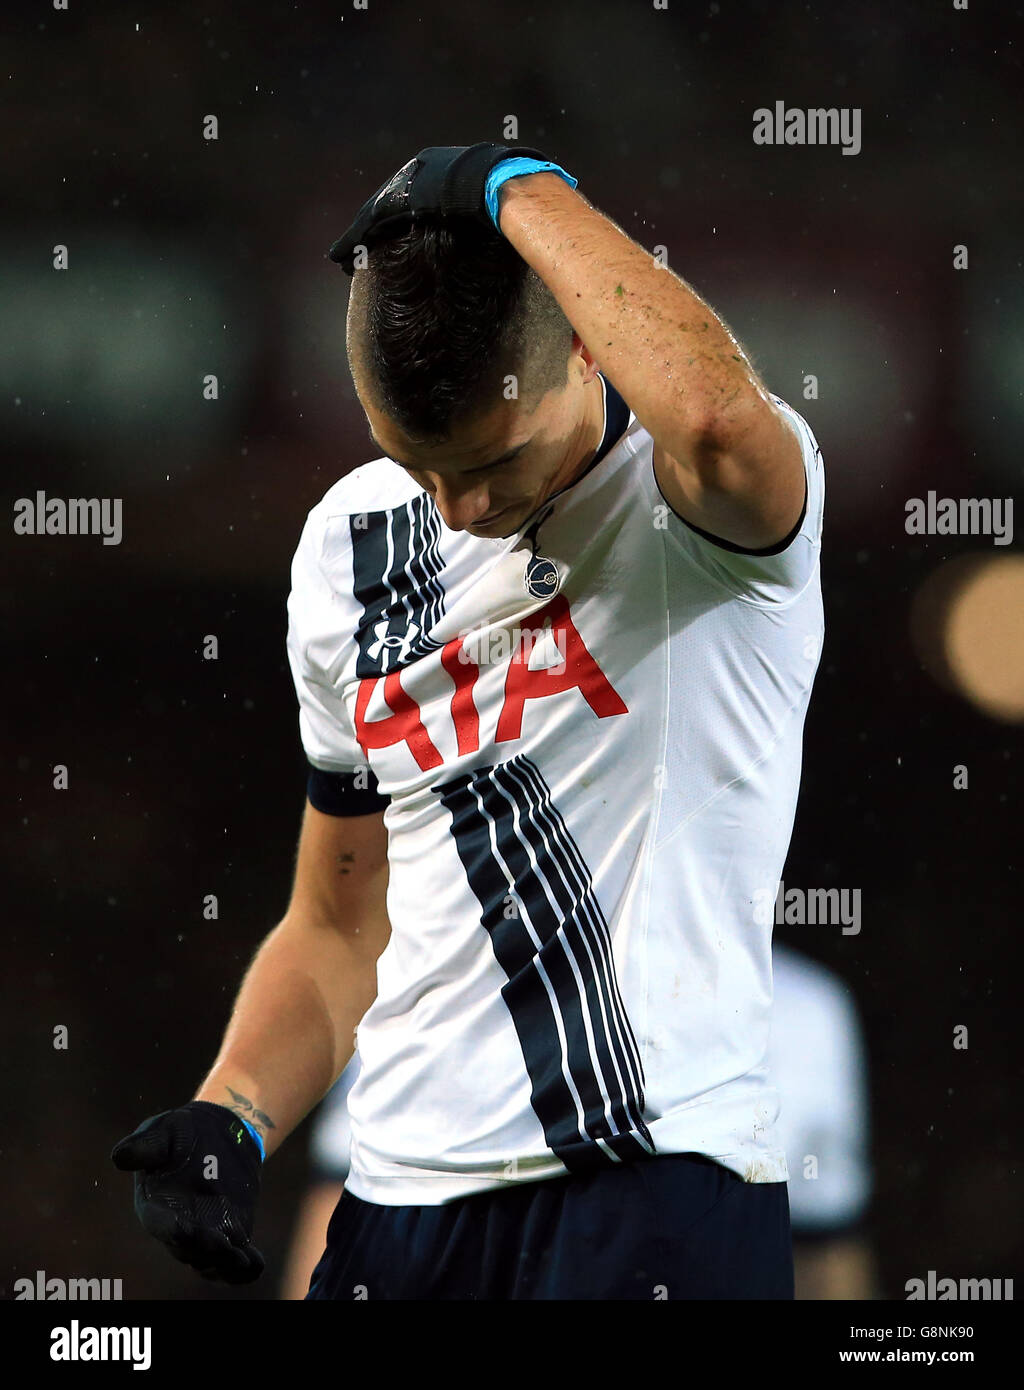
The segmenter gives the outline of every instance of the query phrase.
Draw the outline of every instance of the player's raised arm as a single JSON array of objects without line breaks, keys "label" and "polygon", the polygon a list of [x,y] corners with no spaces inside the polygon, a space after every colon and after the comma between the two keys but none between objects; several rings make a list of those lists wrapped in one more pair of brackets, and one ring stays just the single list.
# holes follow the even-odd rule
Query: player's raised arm
[{"label": "player's raised arm", "polygon": [[654,470],[665,499],[682,518],[716,537],[748,549],[770,548],[791,534],[804,506],[805,480],[799,442],[726,324],[691,287],[596,209],[557,173],[547,171],[507,178],[497,191],[499,229],[548,287],[601,368],[611,378],[655,442]]},{"label": "player's raised arm", "polygon": [[290,906],[281,922],[264,940],[245,976],[217,1059],[191,1103],[150,1119],[115,1147],[112,1157],[119,1168],[136,1171],[135,1207],[142,1224],[178,1258],[209,1277],[247,1283],[261,1273],[264,1261],[250,1240],[262,1153],[271,1154],[327,1091],[353,1054],[355,1027],[376,996],[376,962],[391,935],[385,905],[387,881],[386,834],[382,813],[342,817],[323,814],[307,803]]}]

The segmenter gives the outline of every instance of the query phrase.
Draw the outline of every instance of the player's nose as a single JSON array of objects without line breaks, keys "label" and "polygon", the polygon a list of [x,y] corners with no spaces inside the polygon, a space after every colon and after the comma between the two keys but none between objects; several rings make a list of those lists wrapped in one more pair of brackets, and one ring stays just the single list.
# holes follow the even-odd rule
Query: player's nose
[{"label": "player's nose", "polygon": [[434,484],[433,493],[435,502],[447,527],[451,530],[460,531],[481,520],[491,510],[488,485],[482,481],[469,486],[457,487],[440,479]]}]

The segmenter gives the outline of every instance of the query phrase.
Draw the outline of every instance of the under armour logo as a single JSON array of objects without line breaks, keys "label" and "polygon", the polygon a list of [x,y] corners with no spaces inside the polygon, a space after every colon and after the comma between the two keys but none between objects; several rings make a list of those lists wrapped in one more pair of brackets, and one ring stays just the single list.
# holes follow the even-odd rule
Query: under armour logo
[{"label": "under armour logo", "polygon": [[389,669],[407,658],[421,631],[417,624],[410,622],[404,634],[388,634],[391,619],[384,617],[373,626],[374,639],[366,648],[369,659],[380,662],[381,666]]}]

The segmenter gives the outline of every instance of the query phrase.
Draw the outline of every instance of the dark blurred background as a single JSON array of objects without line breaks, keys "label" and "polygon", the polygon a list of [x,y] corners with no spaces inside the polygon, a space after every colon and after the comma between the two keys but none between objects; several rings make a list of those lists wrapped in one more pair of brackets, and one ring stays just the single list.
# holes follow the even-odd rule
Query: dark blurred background
[{"label": "dark blurred background", "polygon": [[[325,255],[366,197],[422,145],[502,140],[506,122],[577,176],[582,193],[688,280],[734,328],[772,389],[807,417],[823,449],[828,481],[823,567],[828,637],[807,725],[804,782],[785,885],[862,889],[862,929],[784,926],[779,937],[832,968],[851,989],[863,1019],[869,1061],[874,1192],[869,1222],[884,1297],[902,1298],[909,1277],[1024,1277],[1020,1160],[1020,775],[1024,685],[1022,549],[982,536],[907,535],[909,497],[1020,498],[1024,400],[1019,13],[947,4],[615,3],[241,4],[210,0],[201,6],[15,6],[5,17],[0,393],[7,507],[32,496],[123,498],[124,540],[4,533],[7,676],[3,1082],[4,1295],[19,1275],[122,1277],[125,1297],[271,1298],[307,1166],[301,1130],[267,1168],[257,1234],[269,1275],[242,1292],[205,1284],[142,1234],[131,1211],[131,1180],[111,1168],[108,1149],[144,1117],[187,1100],[213,1059],[242,970],[286,905],[305,784],[296,709],[283,647],[290,562],[306,512],[336,478],[372,456],[344,357],[347,278]],[[862,110],[862,150],[754,145],[753,111],[784,104]],[[218,376],[219,400],[202,398],[206,374]],[[68,766],[68,789],[53,789],[55,764]],[[203,919],[206,894],[219,898],[218,920]],[[68,270],[52,268],[56,245],[68,247]],[[207,116],[218,117],[219,139],[202,138]],[[220,659],[202,659],[212,633]]]}]

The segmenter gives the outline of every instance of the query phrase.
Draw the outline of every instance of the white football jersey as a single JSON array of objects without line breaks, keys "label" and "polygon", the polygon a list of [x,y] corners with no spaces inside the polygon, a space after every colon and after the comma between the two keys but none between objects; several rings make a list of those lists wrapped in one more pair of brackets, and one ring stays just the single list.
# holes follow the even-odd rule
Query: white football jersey
[{"label": "white football jersey", "polygon": [[818,564],[824,494],[821,452],[803,417],[773,396],[801,444],[807,483],[805,514],[791,538],[772,553],[750,553],[709,538],[671,513],[654,480],[651,437],[604,376],[606,436],[593,464],[508,539],[486,539],[448,530],[429,496],[396,464],[383,457],[343,477],[310,513],[293,563],[288,642],[306,756],[321,775],[378,790],[388,832],[390,940],[378,963],[378,995],[357,1030],[361,1068],[351,1091],[351,1192],[368,1202],[433,1205],[485,1190],[671,1153],[704,1153],[753,1182],[785,1181],[786,1159],[774,1127],[779,1103],[766,1064],[771,1005],[771,930],[759,903],[777,890],[792,829],[800,775],[802,727],[824,635]]},{"label": "white football jersey", "polygon": [[[838,1237],[854,1230],[867,1212],[872,1186],[869,1152],[870,1120],[864,1040],[856,1006],[846,985],[825,967],[776,940],[773,945],[773,1005],[768,1064],[782,1102],[777,1124],[789,1171],[789,1200],[794,1240]],[[324,1181],[345,1182],[348,1176],[351,1139],[347,1097],[361,1066],[357,1052],[318,1110],[310,1139],[314,1174]]]}]

